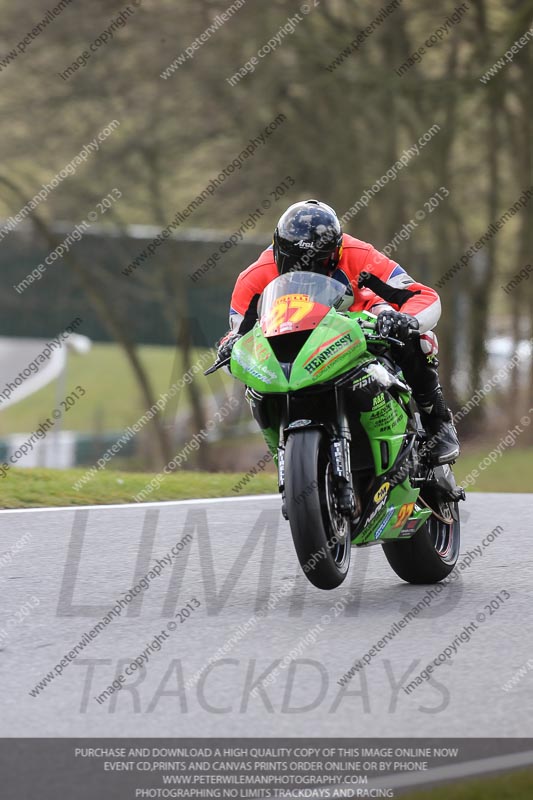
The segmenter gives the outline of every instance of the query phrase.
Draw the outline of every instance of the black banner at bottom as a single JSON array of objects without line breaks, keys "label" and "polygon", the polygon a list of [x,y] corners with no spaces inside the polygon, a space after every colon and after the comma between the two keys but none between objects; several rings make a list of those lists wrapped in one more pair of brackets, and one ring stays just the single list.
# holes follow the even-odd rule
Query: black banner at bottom
[{"label": "black banner at bottom", "polygon": [[208,798],[243,800],[253,798],[394,798],[411,791],[445,782],[533,765],[533,739],[349,739],[276,739],[272,738],[252,739],[135,739],[0,739],[1,795],[12,800],[73,798],[77,800],[127,800],[167,798],[203,799]]}]

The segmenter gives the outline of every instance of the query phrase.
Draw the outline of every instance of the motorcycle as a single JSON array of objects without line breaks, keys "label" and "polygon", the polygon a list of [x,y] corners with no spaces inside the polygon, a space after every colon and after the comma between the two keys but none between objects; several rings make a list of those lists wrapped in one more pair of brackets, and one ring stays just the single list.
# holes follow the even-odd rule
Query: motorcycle
[{"label": "motorcycle", "polygon": [[[380,544],[392,569],[404,581],[415,584],[437,583],[453,572],[460,549],[459,501],[465,499],[464,490],[456,485],[451,465],[431,466],[431,445],[410,390],[391,355],[391,344],[401,348],[405,343],[376,333],[376,316],[369,312],[341,311],[346,286],[330,277],[303,271],[281,275],[267,286],[259,301],[257,323],[235,343],[230,357],[216,362],[205,374],[228,365],[234,377],[246,385],[248,400],[276,423],[279,432],[276,457],[283,516],[288,520],[299,563],[310,582],[324,591],[336,588],[347,578],[352,548]],[[368,285],[386,301],[391,288],[374,276],[362,272],[359,285]]]}]

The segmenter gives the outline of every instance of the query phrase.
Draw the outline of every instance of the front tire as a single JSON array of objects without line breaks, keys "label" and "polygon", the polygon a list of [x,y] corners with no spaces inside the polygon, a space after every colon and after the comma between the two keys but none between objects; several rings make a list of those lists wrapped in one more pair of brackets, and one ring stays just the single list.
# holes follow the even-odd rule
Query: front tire
[{"label": "front tire", "polygon": [[409,539],[382,543],[383,550],[390,565],[397,575],[405,581],[414,584],[432,584],[443,580],[452,572],[459,556],[460,542],[460,523],[458,502],[439,504],[438,510],[443,513],[438,515],[453,520],[449,525],[433,513],[416,533]]},{"label": "front tire", "polygon": [[318,588],[328,590],[338,587],[345,579],[349,568],[351,551],[350,528],[348,520],[339,513],[333,489],[333,477],[327,437],[322,430],[310,429],[290,433],[286,447],[285,460],[285,501],[293,540],[299,562],[308,579]]}]

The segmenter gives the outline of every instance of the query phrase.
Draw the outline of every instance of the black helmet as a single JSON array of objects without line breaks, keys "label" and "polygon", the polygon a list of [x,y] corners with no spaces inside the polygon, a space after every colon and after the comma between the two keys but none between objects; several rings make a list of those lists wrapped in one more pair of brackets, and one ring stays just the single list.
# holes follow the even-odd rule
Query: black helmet
[{"label": "black helmet", "polygon": [[324,203],[311,199],[296,203],[289,207],[281,217],[274,233],[274,258],[280,274],[298,270],[315,272],[325,275],[332,275],[340,259],[343,238],[341,224],[334,210]]}]

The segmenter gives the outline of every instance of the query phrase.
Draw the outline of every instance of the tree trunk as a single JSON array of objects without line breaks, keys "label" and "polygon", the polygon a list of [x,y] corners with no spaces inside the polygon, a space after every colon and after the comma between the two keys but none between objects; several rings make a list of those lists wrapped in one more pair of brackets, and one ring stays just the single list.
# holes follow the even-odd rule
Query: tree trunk
[{"label": "tree trunk", "polygon": [[[88,271],[70,252],[63,257],[76,273],[85,292],[103,325],[109,332],[113,340],[117,342],[123,349],[138,384],[146,411],[155,405],[156,399],[149,378],[139,357],[135,343],[131,341],[126,333],[127,323],[123,320],[118,319],[116,310],[108,300],[107,295]],[[151,421],[155,435],[158,453],[158,457],[151,466],[169,463],[172,457],[172,452],[170,442],[162,422],[161,413],[158,409]],[[51,230],[49,224],[42,219],[40,215],[33,212],[32,221],[51,249],[55,249],[60,242]],[[0,180],[25,203],[26,199],[24,193],[13,181],[2,176]]]}]

